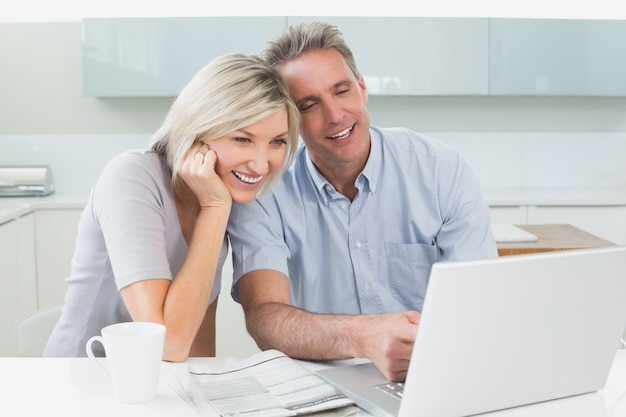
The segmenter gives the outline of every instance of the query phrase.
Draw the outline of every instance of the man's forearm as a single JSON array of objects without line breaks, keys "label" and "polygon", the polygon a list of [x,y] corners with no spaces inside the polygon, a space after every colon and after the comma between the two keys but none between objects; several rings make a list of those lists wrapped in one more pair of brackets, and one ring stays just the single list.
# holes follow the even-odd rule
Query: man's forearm
[{"label": "man's forearm", "polygon": [[359,356],[356,342],[353,337],[360,332],[354,331],[365,316],[333,315],[327,315],[313,314],[289,305],[277,303],[265,303],[252,312],[247,313],[247,328],[261,349],[278,349],[292,358],[315,360],[327,360],[351,358]]}]

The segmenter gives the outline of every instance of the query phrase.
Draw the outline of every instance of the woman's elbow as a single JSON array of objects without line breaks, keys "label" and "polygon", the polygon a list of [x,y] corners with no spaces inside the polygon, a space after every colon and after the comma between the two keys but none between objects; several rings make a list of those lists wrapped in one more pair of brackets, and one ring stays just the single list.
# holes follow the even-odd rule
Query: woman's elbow
[{"label": "woman's elbow", "polygon": [[165,345],[163,355],[163,360],[169,362],[184,362],[189,356],[190,350],[188,346],[169,346]]}]

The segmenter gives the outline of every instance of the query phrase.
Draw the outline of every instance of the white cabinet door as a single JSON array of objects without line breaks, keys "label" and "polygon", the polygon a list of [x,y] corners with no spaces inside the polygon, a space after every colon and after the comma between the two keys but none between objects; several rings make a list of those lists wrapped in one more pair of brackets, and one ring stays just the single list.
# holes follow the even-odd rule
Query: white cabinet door
[{"label": "white cabinet door", "polygon": [[523,19],[490,19],[490,95],[602,96],[626,96],[626,21],[613,20]]},{"label": "white cabinet door", "polygon": [[12,220],[0,225],[0,356],[9,356],[14,355],[16,350],[15,341],[15,323],[19,315],[18,279],[17,266],[17,247],[16,243],[17,229],[16,221]]},{"label": "white cabinet door", "polygon": [[46,308],[63,303],[66,288],[65,279],[69,276],[71,269],[71,259],[74,253],[77,226],[82,210],[76,209],[44,209],[36,211],[36,250],[37,258],[38,296],[39,308]]},{"label": "white cabinet door", "polygon": [[286,21],[291,24],[307,21],[323,21],[336,25],[342,33],[355,58],[357,66],[364,77],[370,95],[488,95],[488,19],[389,17],[290,17]]},{"label": "white cabinet door", "polygon": [[578,228],[604,239],[619,245],[626,245],[626,206],[548,206],[538,207],[532,206],[528,208],[528,224],[570,224]]},{"label": "white cabinet door", "polygon": [[82,20],[82,48],[83,92],[85,96],[117,97],[130,96],[175,96],[190,79],[206,64],[219,55],[236,52],[252,54],[258,54],[268,40],[285,28],[285,17],[189,17],[185,18],[91,18]]},{"label": "white cabinet door", "polygon": [[35,245],[35,213],[30,213],[16,219],[17,232],[16,237],[17,259],[17,270],[19,301],[19,315],[20,317],[34,311],[38,308],[37,289],[37,275]]},{"label": "white cabinet door", "polygon": [[34,235],[34,215],[30,213],[0,225],[0,356],[10,356],[16,354],[15,337],[15,324],[20,317],[37,309],[37,298]]}]

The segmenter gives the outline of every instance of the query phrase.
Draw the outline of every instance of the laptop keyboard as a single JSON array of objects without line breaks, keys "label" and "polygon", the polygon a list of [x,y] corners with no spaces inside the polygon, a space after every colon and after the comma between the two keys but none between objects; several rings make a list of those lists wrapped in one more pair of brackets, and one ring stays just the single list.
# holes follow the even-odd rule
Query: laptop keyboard
[{"label": "laptop keyboard", "polygon": [[391,382],[374,386],[376,388],[392,396],[401,400],[403,398],[404,382]]}]

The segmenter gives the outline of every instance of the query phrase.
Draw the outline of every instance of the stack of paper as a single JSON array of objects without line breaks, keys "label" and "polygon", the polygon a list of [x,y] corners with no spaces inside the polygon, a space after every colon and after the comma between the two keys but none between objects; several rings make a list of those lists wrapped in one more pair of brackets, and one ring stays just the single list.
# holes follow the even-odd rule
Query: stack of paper
[{"label": "stack of paper", "polygon": [[288,416],[344,417],[355,413],[358,409],[351,400],[300,364],[279,351],[267,350],[240,361],[189,363],[184,373],[177,367],[169,383],[181,397],[202,416],[244,416],[265,417]]}]

